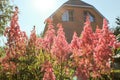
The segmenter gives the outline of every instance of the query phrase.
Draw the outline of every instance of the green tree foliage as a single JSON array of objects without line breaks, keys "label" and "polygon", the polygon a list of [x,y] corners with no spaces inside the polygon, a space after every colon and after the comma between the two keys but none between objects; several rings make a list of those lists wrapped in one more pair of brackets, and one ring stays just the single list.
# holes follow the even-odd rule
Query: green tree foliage
[{"label": "green tree foliage", "polygon": [[117,17],[116,19],[116,23],[117,25],[114,31],[114,34],[117,36],[119,36],[120,32],[120,17]]},{"label": "green tree foliage", "polygon": [[0,0],[0,36],[3,35],[4,30],[7,24],[10,20],[10,18],[12,11],[13,6],[10,5],[10,0]]},{"label": "green tree foliage", "polygon": [[[115,34],[117,39],[120,43],[120,17],[117,17],[116,19],[116,23],[117,25],[115,29],[114,30],[114,36]],[[115,52],[116,54],[120,53],[120,48],[118,48]]]},{"label": "green tree foliage", "polygon": [[[120,47],[118,47],[118,48],[114,50],[115,54],[113,68],[114,66],[113,75],[113,79],[115,80],[119,80],[120,79],[119,74],[120,76],[120,72],[115,72],[120,69],[120,62],[119,64],[120,60],[120,56],[119,58],[120,52]],[[115,34],[118,41],[119,43],[120,41],[120,17],[117,17],[116,20],[116,22],[115,22],[117,26],[115,27],[114,32],[114,36]]]}]

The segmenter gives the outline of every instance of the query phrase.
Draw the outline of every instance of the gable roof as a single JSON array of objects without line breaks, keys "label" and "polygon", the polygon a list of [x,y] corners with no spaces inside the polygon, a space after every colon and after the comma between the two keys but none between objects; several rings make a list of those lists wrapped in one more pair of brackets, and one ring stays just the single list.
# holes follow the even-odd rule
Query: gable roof
[{"label": "gable roof", "polygon": [[65,6],[69,6],[78,7],[83,7],[92,8],[100,15],[104,18],[105,18],[95,7],[81,0],[68,0],[68,1],[64,3],[61,7],[56,10],[53,14],[49,16],[49,18],[53,16],[57,11]]},{"label": "gable roof", "polygon": [[66,5],[77,6],[90,7],[91,7],[93,6],[80,0],[69,0],[62,5]]}]

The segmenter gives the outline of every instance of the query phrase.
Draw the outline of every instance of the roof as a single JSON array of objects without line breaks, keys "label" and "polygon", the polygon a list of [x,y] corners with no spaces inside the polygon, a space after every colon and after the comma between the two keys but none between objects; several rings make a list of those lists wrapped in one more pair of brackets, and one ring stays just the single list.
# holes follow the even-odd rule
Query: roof
[{"label": "roof", "polygon": [[81,0],[68,0],[68,1],[64,3],[61,7],[54,12],[49,18],[54,15],[57,11],[65,6],[69,6],[78,7],[83,7],[92,8],[100,15],[104,18],[105,18],[95,7]]},{"label": "roof", "polygon": [[93,6],[80,0],[68,0],[68,1],[63,4],[63,5],[67,5],[76,6],[83,6],[86,7],[84,6],[91,7]]}]

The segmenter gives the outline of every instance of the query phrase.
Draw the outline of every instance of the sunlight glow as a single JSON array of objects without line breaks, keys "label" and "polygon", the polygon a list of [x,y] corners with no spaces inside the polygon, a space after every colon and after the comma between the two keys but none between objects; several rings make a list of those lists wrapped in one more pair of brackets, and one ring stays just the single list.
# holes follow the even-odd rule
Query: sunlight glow
[{"label": "sunlight glow", "polygon": [[45,12],[43,13],[50,11],[48,10],[52,10],[55,6],[56,2],[56,0],[32,0],[33,7],[38,11],[41,12]]}]

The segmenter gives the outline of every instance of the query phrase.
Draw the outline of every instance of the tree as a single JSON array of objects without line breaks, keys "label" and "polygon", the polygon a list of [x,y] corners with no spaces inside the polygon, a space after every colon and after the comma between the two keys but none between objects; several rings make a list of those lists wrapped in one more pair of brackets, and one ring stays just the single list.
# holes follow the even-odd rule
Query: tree
[{"label": "tree", "polygon": [[[119,36],[120,32],[120,17],[117,17],[116,19],[116,23],[117,25],[114,31],[114,34],[117,36]],[[119,40],[120,42],[120,39],[118,39]]]},{"label": "tree", "polygon": [[12,11],[13,6],[10,5],[10,0],[0,0],[0,36],[3,35],[4,30],[7,24],[10,20],[10,18]]},{"label": "tree", "polygon": [[[114,61],[112,66],[116,71],[119,67],[120,69],[119,65],[120,65],[119,61],[120,63],[120,56],[119,58],[120,52],[120,47],[118,47],[118,48],[114,50],[115,56],[114,57]],[[117,25],[114,30],[114,36],[115,34],[118,41],[119,43],[120,41],[120,17],[117,17],[116,19],[116,23]],[[120,73],[118,72],[119,73],[113,72],[113,78],[116,80],[118,80],[120,77],[119,78]]]}]

